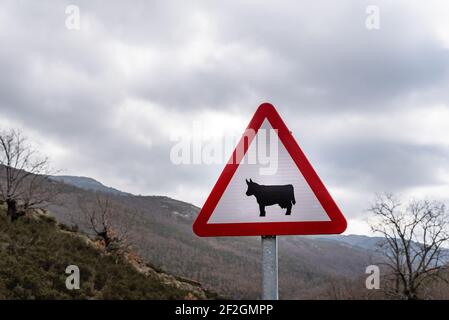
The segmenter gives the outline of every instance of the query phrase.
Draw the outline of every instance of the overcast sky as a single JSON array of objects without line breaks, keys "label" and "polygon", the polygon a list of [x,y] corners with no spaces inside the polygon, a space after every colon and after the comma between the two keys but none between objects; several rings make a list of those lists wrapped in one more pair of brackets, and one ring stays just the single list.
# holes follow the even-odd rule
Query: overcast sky
[{"label": "overcast sky", "polygon": [[[391,191],[405,198],[427,197],[445,200],[449,192],[449,5],[446,1],[324,1],[37,1],[0,0],[0,124],[1,128],[20,127],[51,159],[52,165],[64,174],[90,176],[110,186],[137,194],[166,195],[202,206],[224,165],[173,165],[170,160],[173,133],[190,135],[196,122],[204,131],[233,136],[241,134],[259,104],[267,100],[275,105],[326,185],[349,220],[348,233],[363,233],[368,230],[363,220],[376,192]],[[67,5],[77,5],[80,11],[80,30],[67,28]],[[367,5],[379,6],[380,29],[367,29]]]}]

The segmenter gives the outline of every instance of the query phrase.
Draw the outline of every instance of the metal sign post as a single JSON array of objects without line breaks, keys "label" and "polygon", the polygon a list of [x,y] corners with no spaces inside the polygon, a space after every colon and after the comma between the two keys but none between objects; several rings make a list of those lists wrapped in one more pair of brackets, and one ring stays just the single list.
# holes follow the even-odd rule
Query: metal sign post
[{"label": "metal sign post", "polygon": [[278,291],[278,253],[277,236],[262,236],[262,300],[279,300]]}]

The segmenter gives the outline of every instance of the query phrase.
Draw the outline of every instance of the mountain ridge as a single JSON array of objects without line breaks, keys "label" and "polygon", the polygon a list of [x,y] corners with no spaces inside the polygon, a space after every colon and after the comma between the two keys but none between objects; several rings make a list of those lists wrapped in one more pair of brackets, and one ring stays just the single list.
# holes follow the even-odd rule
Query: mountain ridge
[{"label": "mountain ridge", "polygon": [[[71,185],[75,187],[90,191],[98,191],[116,195],[140,197],[141,198],[158,198],[163,200],[163,201],[175,203],[181,203],[192,207],[192,212],[188,215],[175,211],[172,212],[173,214],[191,218],[193,219],[200,210],[200,208],[188,202],[160,195],[137,195],[119,190],[115,188],[107,186],[95,179],[90,177],[80,176],[60,175],[62,176],[52,176],[51,178],[56,181]],[[345,235],[332,235],[312,236],[312,238],[328,241],[335,241],[365,249],[374,250],[377,243],[382,240],[382,238],[356,234],[349,234]]]},{"label": "mountain ridge", "polygon": [[89,177],[83,176],[59,175],[54,175],[49,178],[54,181],[60,182],[77,187],[84,190],[97,191],[118,195],[122,195],[126,196],[133,194],[125,192],[111,187],[106,186],[97,180]]},{"label": "mountain ridge", "polygon": [[[137,222],[131,227],[136,249],[146,260],[175,275],[192,279],[201,283],[208,289],[225,296],[241,299],[259,299],[260,269],[261,257],[260,237],[234,237],[202,238],[195,236],[192,230],[192,224],[201,209],[191,204],[164,196],[125,196],[112,192],[108,192],[111,198],[137,214]],[[332,241],[304,236],[290,236],[288,237],[279,237],[279,260],[280,270],[290,270],[286,273],[280,273],[279,281],[281,289],[280,296],[287,299],[314,298],[318,296],[327,297],[329,283],[340,281],[355,281],[364,274],[365,270],[375,253],[359,247],[349,245],[341,241]],[[63,184],[65,189],[60,200],[64,205],[54,205],[49,209],[59,220],[69,224],[74,223],[82,225],[82,213],[77,210],[77,199],[81,193],[88,197],[93,197],[91,190],[81,189],[69,184]]]}]

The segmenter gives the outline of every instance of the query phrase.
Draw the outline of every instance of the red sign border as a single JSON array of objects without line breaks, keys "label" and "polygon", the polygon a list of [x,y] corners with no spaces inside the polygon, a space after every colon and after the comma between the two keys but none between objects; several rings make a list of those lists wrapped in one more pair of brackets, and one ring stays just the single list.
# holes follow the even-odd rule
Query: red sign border
[{"label": "red sign border", "polygon": [[[218,224],[211,224],[207,223],[235,173],[240,163],[247,151],[255,135],[243,136],[211,192],[193,225],[193,230],[199,237],[224,236],[258,236],[281,235],[341,234],[346,230],[347,222],[342,213],[290,132],[273,105],[269,103],[263,103],[258,108],[246,130],[253,130],[256,134],[266,118],[274,129],[277,129],[278,136],[282,142],[322,206],[329,217],[331,221],[277,222],[226,223]],[[243,148],[244,152],[236,152]]]}]

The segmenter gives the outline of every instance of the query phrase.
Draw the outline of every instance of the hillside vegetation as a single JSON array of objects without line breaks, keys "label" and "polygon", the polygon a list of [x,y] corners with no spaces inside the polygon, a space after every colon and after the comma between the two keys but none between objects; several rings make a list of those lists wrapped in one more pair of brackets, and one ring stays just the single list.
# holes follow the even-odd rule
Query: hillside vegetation
[{"label": "hillside vegetation", "polygon": [[[192,232],[192,224],[200,209],[187,203],[166,197],[156,196],[125,196],[110,194],[111,200],[127,210],[120,210],[121,219],[116,224],[127,223],[128,236],[135,249],[145,260],[170,273],[200,282],[205,288],[227,297],[239,299],[256,299],[260,298],[261,274],[261,254],[260,237],[225,237],[199,238]],[[279,271],[280,295],[282,299],[310,299],[334,297],[333,287],[335,283],[355,280],[361,284],[365,283],[358,278],[364,276],[366,266],[370,264],[371,252],[362,248],[354,248],[344,244],[305,237],[279,237]],[[94,202],[96,192],[60,183],[58,187],[60,192],[58,196],[49,207],[51,213],[60,222],[70,225],[76,225],[85,232],[91,232],[91,228],[79,208],[79,199]]]},{"label": "hillside vegetation", "polygon": [[[177,278],[156,270],[147,265],[143,266],[134,265],[124,258],[106,254],[94,246],[93,242],[87,237],[77,233],[63,231],[53,218],[42,212],[36,212],[21,218],[13,223],[7,219],[4,208],[0,206],[0,299],[202,299],[211,297],[206,291],[202,290],[200,285]],[[80,290],[68,290],[65,285],[66,277],[65,270],[68,265],[77,265],[80,270]]]}]

